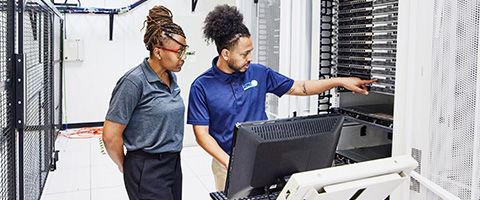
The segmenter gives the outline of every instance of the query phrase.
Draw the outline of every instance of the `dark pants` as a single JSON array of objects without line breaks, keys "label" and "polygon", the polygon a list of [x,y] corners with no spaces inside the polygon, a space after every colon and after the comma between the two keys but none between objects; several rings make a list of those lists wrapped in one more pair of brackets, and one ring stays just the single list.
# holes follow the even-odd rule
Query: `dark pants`
[{"label": "dark pants", "polygon": [[124,180],[127,192],[130,200],[182,200],[182,177],[180,156],[180,152],[172,153],[151,154],[141,151],[128,151],[125,157],[124,164]]}]

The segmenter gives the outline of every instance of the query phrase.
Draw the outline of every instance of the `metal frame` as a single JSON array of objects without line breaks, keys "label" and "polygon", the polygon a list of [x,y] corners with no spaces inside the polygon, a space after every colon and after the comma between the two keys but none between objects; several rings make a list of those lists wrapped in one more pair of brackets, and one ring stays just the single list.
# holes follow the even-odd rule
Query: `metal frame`
[{"label": "metal frame", "polygon": [[[134,3],[130,5],[124,7],[118,8],[108,9],[110,8],[87,8],[75,6],[71,6],[71,4],[55,4],[56,6],[60,11],[57,10],[55,14],[59,15],[60,17],[60,12],[66,13],[85,14],[102,14],[109,15],[109,40],[112,41],[113,39],[113,33],[114,15],[124,14],[124,13],[128,12],[138,6],[147,1],[148,0],[139,0]],[[192,12],[194,12],[196,7],[197,3],[198,0],[192,0]],[[53,4],[49,3],[51,4],[46,4],[49,6],[53,7]]]},{"label": "metal frame", "polygon": [[25,2],[22,1],[18,8],[18,42],[18,52],[15,56],[15,81],[15,99],[14,103],[16,112],[15,119],[16,123],[16,129],[18,136],[18,151],[17,155],[18,161],[18,168],[17,175],[18,184],[17,193],[18,195],[17,200],[24,200],[24,156],[24,118],[24,104],[23,106],[24,98],[24,72],[23,68],[24,64],[24,53],[23,48],[24,44],[23,37],[23,22],[24,20],[23,15],[25,6],[24,5]]},{"label": "metal frame", "polygon": [[[33,192],[25,190],[25,144],[24,140],[27,127],[36,131],[45,131],[38,138],[38,143],[40,150],[38,153],[39,173],[39,182],[33,184],[38,184],[38,194],[31,194],[33,198],[40,198],[49,171],[54,164],[53,154],[55,149],[54,144],[56,136],[55,129],[62,126],[61,124],[54,125],[54,115],[53,98],[55,98],[53,91],[55,86],[53,79],[55,75],[53,71],[54,29],[54,17],[59,17],[62,26],[63,18],[60,13],[51,2],[43,0],[23,0],[21,1],[8,1],[9,14],[8,39],[8,44],[9,66],[13,68],[12,75],[14,79],[11,90],[13,91],[12,99],[14,112],[14,116],[12,122],[16,131],[16,142],[15,153],[17,162],[13,164],[15,171],[16,177],[10,179],[14,181],[13,196],[8,199],[16,199],[20,200],[27,199],[25,192]],[[35,40],[38,40],[38,45],[39,57],[46,58],[41,62],[44,76],[42,80],[45,87],[39,91],[46,93],[42,96],[37,96],[40,100],[38,107],[39,116],[42,116],[42,111],[46,113],[44,118],[40,117],[38,119],[39,126],[35,125],[26,127],[27,114],[26,97],[28,90],[26,79],[24,28],[25,21],[24,14],[27,4],[34,4],[45,11],[36,16],[43,19],[35,30],[40,31]],[[47,99],[47,106],[42,105],[42,97]],[[63,61],[60,59],[60,71],[63,70]],[[63,27],[61,27],[61,37],[63,37]],[[63,79],[62,73],[59,73],[60,79]],[[17,46],[17,53],[13,50]],[[50,33],[50,35],[44,34],[45,32]],[[44,74],[49,72],[48,77]],[[49,53],[44,56],[44,52]],[[60,90],[60,96],[63,95]]]},{"label": "metal frame", "polygon": [[61,20],[60,21],[60,54],[59,58],[60,64],[60,74],[59,87],[60,85],[59,92],[59,111],[60,109],[59,116],[59,124],[57,124],[57,128],[60,129],[64,128],[63,127],[63,123],[62,125],[63,119],[63,86],[64,88],[63,83],[64,61],[63,63],[64,53],[63,49],[64,43],[64,36],[65,38],[64,29],[64,23],[63,19]]},{"label": "metal frame", "polygon": [[[15,17],[16,9],[14,1],[7,1],[7,46],[7,50],[6,54],[7,58],[7,69],[10,69],[10,71],[7,70],[11,78],[15,77],[15,68],[16,64],[15,53],[15,27],[16,22]],[[11,158],[10,160],[12,163],[7,167],[7,171],[10,171],[7,176],[7,197],[11,198],[16,196],[16,179],[18,169],[17,168],[17,161],[16,157],[17,151],[15,141],[15,131],[14,127],[11,127],[10,132],[10,137],[12,138],[9,142],[8,146],[11,150],[7,152],[9,153]],[[8,87],[6,84],[6,89],[11,89],[10,98],[8,101],[9,102],[7,108],[12,114],[9,125],[13,125],[16,123],[15,100],[15,94],[16,92],[14,84],[14,80],[7,81],[9,82]]]}]

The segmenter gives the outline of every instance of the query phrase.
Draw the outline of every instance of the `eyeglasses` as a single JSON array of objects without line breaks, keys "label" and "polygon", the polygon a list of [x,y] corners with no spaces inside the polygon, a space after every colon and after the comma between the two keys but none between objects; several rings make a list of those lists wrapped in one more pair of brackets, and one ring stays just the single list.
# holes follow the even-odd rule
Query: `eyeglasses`
[{"label": "eyeglasses", "polygon": [[177,40],[169,33],[165,33],[166,36],[174,41],[181,46],[180,48],[175,50],[176,49],[171,49],[163,47],[156,47],[167,51],[168,51],[172,52],[177,53],[178,58],[182,58],[187,55],[191,55],[190,51],[189,53],[188,50],[189,46],[184,44],[183,44]]},{"label": "eyeglasses", "polygon": [[157,48],[172,52],[177,53],[178,58],[182,58],[188,54],[187,52],[188,48],[188,46],[184,46],[186,47],[179,47],[181,48],[174,50],[176,49],[171,49],[163,47],[157,47]]}]

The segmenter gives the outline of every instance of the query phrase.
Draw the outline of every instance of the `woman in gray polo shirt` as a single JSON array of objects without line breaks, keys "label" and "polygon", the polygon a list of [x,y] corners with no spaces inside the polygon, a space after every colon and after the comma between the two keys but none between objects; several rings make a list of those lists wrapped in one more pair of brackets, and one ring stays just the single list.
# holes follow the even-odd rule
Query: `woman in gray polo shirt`
[{"label": "woman in gray polo shirt", "polygon": [[[182,146],[184,122],[184,105],[174,72],[180,71],[185,59],[187,47],[185,35],[181,27],[172,21],[172,13],[164,6],[155,6],[150,11],[145,21],[147,25],[144,40],[145,45],[150,54],[141,64],[127,72],[117,83],[113,91],[108,111],[104,125],[103,139],[105,143],[108,154],[124,175],[124,181],[129,198],[133,200],[146,199],[180,200],[182,192],[182,177],[180,157]],[[127,151],[125,156],[123,145]]]}]

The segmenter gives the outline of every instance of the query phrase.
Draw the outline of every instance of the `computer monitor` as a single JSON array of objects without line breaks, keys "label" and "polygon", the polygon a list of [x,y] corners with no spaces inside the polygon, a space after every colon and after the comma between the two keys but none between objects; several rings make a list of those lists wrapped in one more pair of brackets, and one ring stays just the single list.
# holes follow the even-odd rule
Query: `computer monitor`
[{"label": "computer monitor", "polygon": [[293,174],[286,185],[276,200],[341,200],[345,199],[366,200],[384,200],[397,188],[402,184],[410,182],[409,175],[419,164],[411,157],[407,155],[399,156],[375,160],[323,169],[315,170]]},{"label": "computer monitor", "polygon": [[285,119],[250,122],[237,124],[234,134],[233,147],[232,153],[230,158],[225,191],[224,192],[228,199],[236,199],[259,195],[266,193],[264,189],[276,184],[285,177],[294,173],[327,167],[331,167],[333,162],[343,122],[343,116],[336,114],[328,114],[326,115],[320,115]]}]

